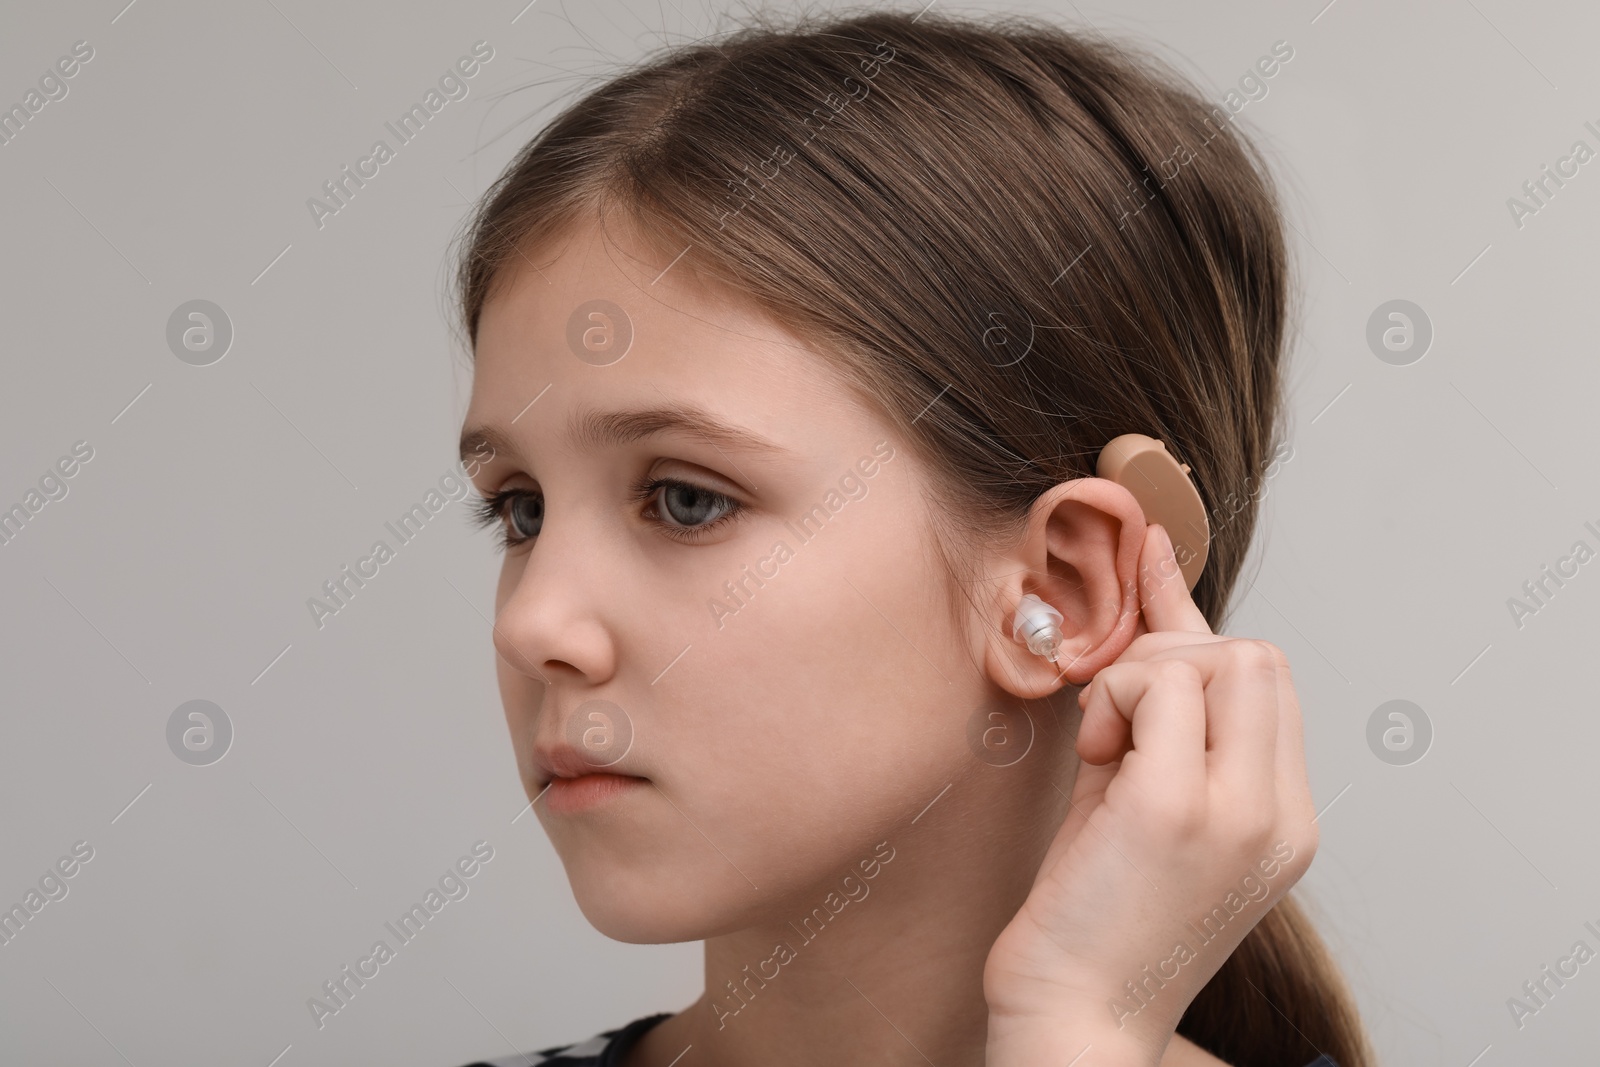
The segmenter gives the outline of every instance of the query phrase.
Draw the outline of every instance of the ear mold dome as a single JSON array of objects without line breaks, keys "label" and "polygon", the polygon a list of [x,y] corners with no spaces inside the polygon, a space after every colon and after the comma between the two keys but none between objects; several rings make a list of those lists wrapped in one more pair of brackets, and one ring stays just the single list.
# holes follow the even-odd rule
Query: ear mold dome
[{"label": "ear mold dome", "polygon": [[1030,592],[1022,597],[1012,621],[1012,637],[1019,642],[1025,644],[1032,654],[1043,656],[1053,663],[1058,662],[1058,647],[1062,639],[1061,623],[1064,617],[1057,609]]},{"label": "ear mold dome", "polygon": [[1188,588],[1193,591],[1208,558],[1210,533],[1203,501],[1189,474],[1190,467],[1174,460],[1161,441],[1142,434],[1132,433],[1116,437],[1104,447],[1097,461],[1096,476],[1116,482],[1130,492],[1143,509],[1147,523],[1159,523],[1167,532],[1173,544],[1177,561]]}]

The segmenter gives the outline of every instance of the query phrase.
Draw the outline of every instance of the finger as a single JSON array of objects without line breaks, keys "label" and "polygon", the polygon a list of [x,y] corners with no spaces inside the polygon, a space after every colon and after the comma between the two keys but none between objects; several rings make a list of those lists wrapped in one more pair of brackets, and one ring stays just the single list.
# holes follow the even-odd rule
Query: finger
[{"label": "finger", "polygon": [[[1129,747],[1140,749],[1139,730],[1150,726],[1150,719],[1090,718],[1090,705],[1094,702],[1096,689],[1116,682],[1126,691],[1126,672],[1149,669],[1164,662],[1180,661],[1191,666],[1203,690],[1203,737],[1199,744],[1205,770],[1216,778],[1216,789],[1232,811],[1261,811],[1277,802],[1281,681],[1275,647],[1265,642],[1210,636],[1202,639],[1187,633],[1165,632],[1138,637],[1137,642],[1147,648],[1165,645],[1141,659],[1121,660],[1103,669],[1082,695],[1085,715],[1079,738],[1088,733],[1088,748],[1079,750],[1086,759],[1118,759]],[[1119,689],[1114,686],[1111,696],[1115,702]]]},{"label": "finger", "polygon": [[1309,866],[1317,848],[1320,834],[1315,806],[1307,774],[1303,730],[1303,720],[1287,660],[1277,649],[1279,722],[1276,762],[1278,815],[1272,841],[1275,854],[1285,842],[1293,849],[1285,864],[1293,876],[1279,881],[1274,900],[1287,892]]},{"label": "finger", "polygon": [[1317,814],[1307,771],[1303,716],[1293,684],[1291,669],[1286,657],[1278,649],[1278,694],[1279,722],[1276,761],[1280,801],[1288,818],[1312,823],[1311,831],[1314,841],[1316,834],[1315,819]]},{"label": "finger", "polygon": [[1165,529],[1158,524],[1151,524],[1146,528],[1139,568],[1139,583],[1141,607],[1148,629],[1152,631],[1185,631],[1209,634],[1213,632],[1191,595]]},{"label": "finger", "polygon": [[1199,634],[1192,631],[1174,630],[1147,631],[1135,637],[1117,658],[1117,662],[1136,662],[1158,658],[1164,653],[1172,649],[1226,642],[1237,638],[1213,634]]},{"label": "finger", "polygon": [[1210,669],[1206,689],[1208,732],[1208,764],[1216,794],[1231,811],[1250,814],[1271,812],[1278,801],[1280,709],[1280,682],[1277,657],[1265,641],[1233,640],[1228,642],[1192,647],[1191,658],[1209,660]]},{"label": "finger", "polygon": [[[1077,742],[1078,753],[1086,762],[1101,764],[1123,757],[1123,775],[1132,767],[1148,764],[1163,790],[1175,791],[1187,804],[1203,799],[1206,776],[1206,713],[1203,681],[1194,663],[1175,658],[1156,661],[1111,664],[1100,671],[1092,684]],[[1133,752],[1124,753],[1130,736]]]}]

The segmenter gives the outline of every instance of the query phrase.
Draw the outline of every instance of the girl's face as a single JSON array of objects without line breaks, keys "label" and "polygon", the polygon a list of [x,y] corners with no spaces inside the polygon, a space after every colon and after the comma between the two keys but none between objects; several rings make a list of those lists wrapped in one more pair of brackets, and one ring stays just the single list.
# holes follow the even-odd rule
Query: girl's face
[{"label": "girl's face", "polygon": [[479,492],[501,497],[507,547],[498,585],[494,634],[500,690],[526,795],[539,798],[551,774],[538,760],[567,745],[591,768],[649,779],[581,810],[551,810],[547,794],[532,806],[562,860],[581,910],[603,934],[629,942],[696,940],[782,916],[858,862],[974,765],[966,724],[987,691],[974,665],[982,655],[953,625],[929,532],[923,473],[883,420],[843,389],[822,358],[729,294],[710,292],[692,278],[693,250],[674,264],[625,250],[593,224],[574,230],[555,261],[537,269],[518,256],[481,315],[467,431],[491,431],[465,452]]}]

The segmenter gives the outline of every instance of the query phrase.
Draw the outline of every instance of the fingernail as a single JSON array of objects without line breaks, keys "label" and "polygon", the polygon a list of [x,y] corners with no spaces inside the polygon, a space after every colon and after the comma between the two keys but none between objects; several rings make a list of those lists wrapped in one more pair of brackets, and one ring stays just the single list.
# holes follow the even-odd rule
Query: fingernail
[{"label": "fingernail", "polygon": [[1164,526],[1160,524],[1154,524],[1159,533],[1160,541],[1165,545],[1161,555],[1160,562],[1175,561],[1175,549],[1169,535]]}]

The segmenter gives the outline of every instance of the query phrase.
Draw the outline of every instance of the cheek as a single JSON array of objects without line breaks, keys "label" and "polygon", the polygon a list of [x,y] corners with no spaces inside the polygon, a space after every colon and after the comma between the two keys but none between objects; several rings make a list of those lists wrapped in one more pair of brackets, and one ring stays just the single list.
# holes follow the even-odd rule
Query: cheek
[{"label": "cheek", "polygon": [[806,547],[713,639],[695,642],[693,668],[684,671],[661,705],[675,709],[659,723],[666,772],[678,763],[674,784],[693,819],[765,890],[810,885],[840,863],[854,863],[853,852],[913,815],[972,761],[965,742],[964,702],[981,699],[963,644],[952,628],[939,582],[863,511],[859,527],[830,529]]}]

